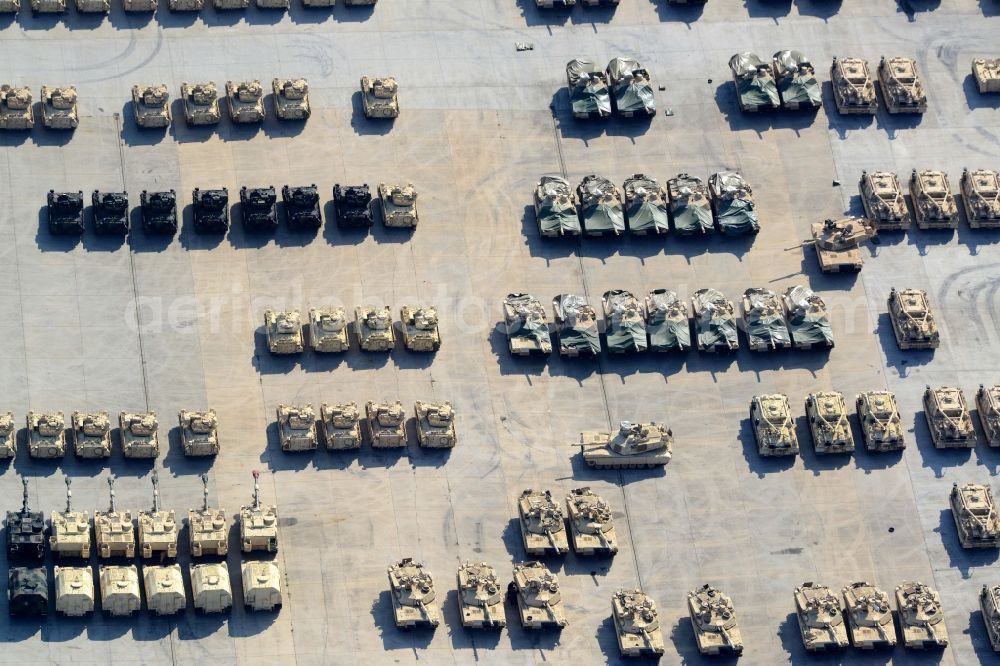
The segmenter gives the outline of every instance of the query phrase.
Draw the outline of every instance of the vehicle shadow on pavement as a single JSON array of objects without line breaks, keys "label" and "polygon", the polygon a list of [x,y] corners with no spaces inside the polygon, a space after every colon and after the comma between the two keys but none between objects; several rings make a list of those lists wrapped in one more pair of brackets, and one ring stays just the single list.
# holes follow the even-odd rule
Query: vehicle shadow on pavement
[{"label": "vehicle shadow on pavement", "polygon": [[[459,604],[459,590],[449,589],[441,600],[442,620],[442,629],[448,632],[451,642],[452,648],[456,650],[465,649],[473,650],[474,660],[479,662],[477,650],[493,650],[497,647],[504,629],[486,627],[475,629],[464,628]],[[501,600],[501,610],[504,604]]]},{"label": "vehicle shadow on pavement", "polygon": [[508,339],[506,332],[506,325],[501,321],[494,326],[490,333],[489,340],[492,352],[496,358],[499,366],[501,375],[524,375],[530,385],[532,376],[540,376],[544,368],[549,363],[549,355],[535,355],[524,357],[512,355],[509,350]]},{"label": "vehicle shadow on pavement", "polygon": [[819,476],[824,471],[839,469],[849,465],[854,454],[845,453],[818,454],[810,431],[808,417],[804,415],[795,418],[795,429],[800,445],[800,452],[805,468],[811,471],[814,476]]},{"label": "vehicle shadow on pavement", "polygon": [[394,119],[390,118],[378,118],[370,119],[365,116],[362,99],[362,92],[358,90],[351,95],[352,109],[351,126],[355,133],[362,136],[371,135],[386,135],[392,130],[394,123]]},{"label": "vehicle shadow on pavement", "polygon": [[792,0],[745,0],[744,5],[750,18],[772,18],[776,24],[779,18],[789,15],[791,11]]},{"label": "vehicle shadow on pavement", "polygon": [[822,81],[822,97],[825,109],[831,110],[826,116],[828,121],[828,129],[835,131],[839,139],[845,140],[851,131],[860,130],[871,127],[875,119],[875,114],[841,114],[837,108],[832,81]]},{"label": "vehicle shadow on pavement", "polygon": [[[189,457],[184,454],[180,426],[176,425],[167,429],[164,441],[160,445],[166,448],[163,460],[163,467],[175,474],[199,474],[207,472],[214,464],[215,456],[197,456]],[[222,448],[226,446],[225,441],[220,439]],[[159,433],[163,434],[162,428]]]},{"label": "vehicle shadow on pavement", "polygon": [[[987,108],[1000,108],[1000,95],[994,94],[980,94],[972,73],[966,75],[962,82],[967,103],[970,109]],[[997,5],[996,15],[1000,15],[1000,5]]]},{"label": "vehicle shadow on pavement", "polygon": [[651,0],[658,16],[661,22],[678,22],[687,24],[690,29],[692,23],[698,20],[704,12],[705,3],[694,3],[683,5],[674,5],[669,3],[664,0]]},{"label": "vehicle shadow on pavement", "polygon": [[255,369],[262,374],[288,374],[298,365],[301,354],[273,354],[269,351],[264,325],[256,327],[254,334],[255,349],[252,359],[252,364]]},{"label": "vehicle shadow on pavement", "polygon": [[[758,478],[762,478],[771,473],[777,473],[793,468],[798,455],[776,456],[770,457],[762,456],[759,452],[751,418],[748,416],[740,420],[740,427],[737,439],[740,443],[750,471],[756,474]],[[800,439],[800,450],[802,446],[802,440]]]},{"label": "vehicle shadow on pavement", "polygon": [[291,22],[297,24],[315,25],[334,20],[335,6],[324,7],[320,6],[307,6],[293,0],[288,10],[288,14]]},{"label": "vehicle shadow on pavement", "polygon": [[[984,245],[988,246],[1000,244],[1000,229],[974,229],[964,224],[960,224],[957,230],[957,237],[959,244],[967,248],[969,252],[970,256],[978,256],[980,247]],[[967,218],[964,209],[964,196],[956,193],[955,198],[961,212],[961,218],[967,222]]]},{"label": "vehicle shadow on pavement", "polygon": [[995,0],[979,0],[979,5],[984,16],[1000,16],[1000,5],[996,4]]},{"label": "vehicle shadow on pavement", "polygon": [[547,9],[538,7],[535,0],[517,0],[517,5],[527,26],[562,26],[567,24],[574,7],[557,6]]},{"label": "vehicle shadow on pavement", "polygon": [[[961,631],[961,634],[968,636],[972,644],[974,652],[978,658],[980,664],[986,664],[996,659],[996,653],[992,648],[986,628],[982,610],[978,607],[969,614],[968,627]],[[978,598],[978,590],[976,593]]]},{"label": "vehicle shadow on pavement", "polygon": [[973,449],[965,448],[937,449],[934,445],[927,422],[925,409],[922,409],[914,414],[912,433],[918,449],[921,454],[923,466],[933,470],[936,478],[942,478],[946,468],[964,465],[971,457]]},{"label": "vehicle shadow on pavement", "polygon": [[372,604],[370,613],[382,640],[384,650],[416,649],[429,647],[436,629],[427,627],[404,630],[396,627],[393,610],[391,594],[390,590],[382,590]]},{"label": "vehicle shadow on pavement", "polygon": [[347,6],[343,2],[339,2],[331,9],[335,20],[340,23],[362,23],[369,20],[373,16],[375,9],[374,4],[370,5],[363,5]]},{"label": "vehicle shadow on pavement", "polygon": [[231,222],[227,237],[230,245],[237,249],[260,249],[275,240],[275,231],[267,230],[247,230],[243,223],[243,211],[242,204],[239,199],[238,189],[233,196],[235,200],[230,209],[230,218]]},{"label": "vehicle shadow on pavement", "polygon": [[129,146],[154,145],[162,142],[171,132],[172,123],[165,127],[155,128],[140,127],[136,122],[136,117],[134,107],[134,103],[131,99],[123,105],[121,116],[121,128],[120,135],[123,142]]},{"label": "vehicle shadow on pavement", "polygon": [[895,369],[900,378],[907,378],[909,368],[928,364],[933,358],[935,350],[908,350],[904,351],[899,349],[888,312],[880,312],[878,316],[876,331],[880,345],[886,358],[886,367]]},{"label": "vehicle shadow on pavement", "polygon": [[208,250],[217,247],[226,236],[226,232],[203,231],[196,231],[194,224],[194,205],[189,203],[182,206],[181,213],[181,224],[178,237],[181,246],[188,250]]},{"label": "vehicle shadow on pavement", "polygon": [[[961,546],[951,507],[939,510],[939,525],[931,531],[939,535],[949,559],[949,566],[959,571],[964,579],[970,579],[972,568],[985,567],[995,564],[1000,554],[996,548],[986,548],[966,549]],[[945,502],[948,498],[942,498]]]},{"label": "vehicle shadow on pavement", "polygon": [[898,11],[905,14],[910,22],[915,22],[917,13],[928,12],[936,10],[940,5],[940,0],[897,0]]},{"label": "vehicle shadow on pavement", "polygon": [[758,112],[744,112],[740,110],[733,81],[730,76],[726,81],[717,86],[714,97],[718,108],[732,131],[752,130],[762,137],[765,131],[783,129],[794,131],[797,136],[800,131],[813,125],[818,115],[818,109],[789,110],[777,109]]},{"label": "vehicle shadow on pavement", "polygon": [[[689,615],[685,614],[675,621],[670,630],[669,639],[681,657],[681,664],[699,664],[704,663],[708,660],[700,654]],[[731,666],[738,663],[738,656],[730,654],[721,653],[717,655],[713,655],[710,660],[712,664],[723,664]],[[617,653],[617,639],[614,630],[613,620],[609,618],[612,639]],[[654,663],[651,658],[646,660],[650,663]]]},{"label": "vehicle shadow on pavement", "polygon": [[547,264],[553,259],[571,256],[580,248],[580,243],[585,241],[573,236],[569,236],[550,238],[541,236],[538,230],[538,225],[534,205],[526,205],[522,217],[522,236],[531,256],[545,259]]},{"label": "vehicle shadow on pavement", "polygon": [[36,232],[36,244],[40,251],[45,252],[69,252],[82,243],[82,236],[79,234],[52,234],[49,229],[48,224],[48,211],[47,204],[43,204],[38,211],[38,224]]},{"label": "vehicle shadow on pavement", "polygon": [[798,13],[803,16],[814,16],[825,21],[839,13],[843,0],[796,0],[795,2]]}]

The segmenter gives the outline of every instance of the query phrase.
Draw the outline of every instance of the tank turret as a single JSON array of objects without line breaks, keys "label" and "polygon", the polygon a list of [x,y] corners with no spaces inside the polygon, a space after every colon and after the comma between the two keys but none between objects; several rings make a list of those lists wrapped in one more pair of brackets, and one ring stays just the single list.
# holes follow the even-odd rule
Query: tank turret
[{"label": "tank turret", "polygon": [[432,576],[421,563],[416,563],[410,558],[405,558],[387,568],[395,622],[398,628],[435,627],[440,624],[440,613],[436,599],[436,594]]},{"label": "tank turret", "polygon": [[552,498],[550,491],[537,491],[528,488],[522,492],[518,501],[519,518],[523,544],[527,554],[538,556],[562,555],[567,553],[569,548],[563,513],[559,506]]},{"label": "tank turret", "polygon": [[45,524],[44,513],[40,511],[31,511],[29,507],[29,479],[22,478],[23,490],[22,509],[18,512],[8,511],[6,515],[7,551],[8,559],[43,559],[45,551]]},{"label": "tank turret", "polygon": [[612,612],[621,654],[627,656],[663,655],[664,645],[658,612],[654,600],[640,590],[620,590],[612,596]]},{"label": "tank turret", "polygon": [[152,474],[153,496],[153,505],[151,511],[140,511],[138,515],[138,523],[139,541],[143,558],[153,557],[155,553],[161,553],[170,558],[176,557],[177,553],[178,527],[174,510],[161,510],[158,483],[158,474],[155,469]]},{"label": "tank turret", "polygon": [[508,588],[508,598],[513,597],[516,601],[522,626],[528,629],[545,629],[549,628],[560,629],[568,624],[557,576],[551,572],[540,562],[528,562],[515,565],[513,569],[513,581]]},{"label": "tank turret", "polygon": [[495,569],[486,563],[463,562],[459,568],[457,576],[459,609],[464,628],[501,628],[506,626],[503,602],[504,595]]},{"label": "tank turret", "polygon": [[241,550],[246,553],[256,550],[261,550],[269,552],[276,552],[278,548],[277,511],[275,506],[262,504],[260,500],[259,477],[259,471],[253,470],[254,486],[253,503],[248,506],[242,506],[240,510],[240,528]]},{"label": "tank turret", "polygon": [[[120,557],[132,558],[135,556],[136,540],[132,514],[128,511],[117,510],[115,503],[114,477],[108,477],[110,499],[108,511],[95,511],[94,517],[96,540],[99,557],[103,558]],[[138,588],[138,580],[136,574],[136,588]]]},{"label": "tank turret", "polygon": [[706,584],[688,593],[688,610],[700,653],[707,655],[714,655],[725,653],[741,654],[743,650],[742,634],[731,598],[712,586]]},{"label": "tank turret", "polygon": [[603,498],[591,491],[589,487],[573,489],[566,499],[570,532],[570,541],[576,555],[591,555],[614,556],[618,551],[618,542],[611,507]]},{"label": "tank turret", "polygon": [[662,467],[671,460],[673,441],[672,430],[656,422],[644,423],[635,423],[628,421],[621,421],[617,432],[597,431],[586,431],[581,434],[581,449],[585,462],[588,466],[600,469],[632,469]]},{"label": "tank turret", "polygon": [[72,502],[71,479],[66,476],[66,508],[64,512],[51,511],[51,534],[49,538],[50,549],[56,557],[77,557],[85,560],[89,558],[91,549],[90,517],[87,511],[73,511]]},{"label": "tank turret", "polygon": [[228,527],[225,509],[210,507],[208,496],[208,475],[202,473],[201,478],[203,485],[203,504],[200,510],[191,509],[188,513],[188,522],[191,556],[198,557],[205,555],[225,556],[228,551]]}]

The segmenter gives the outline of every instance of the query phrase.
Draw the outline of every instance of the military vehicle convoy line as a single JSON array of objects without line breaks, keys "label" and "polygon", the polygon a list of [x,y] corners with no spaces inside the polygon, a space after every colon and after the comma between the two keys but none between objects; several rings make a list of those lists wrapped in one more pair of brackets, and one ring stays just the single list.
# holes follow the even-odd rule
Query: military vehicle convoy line
[{"label": "military vehicle convoy line", "polygon": [[[346,312],[342,307],[327,306],[309,309],[307,322],[304,326],[299,310],[275,311],[267,308],[264,313],[264,332],[269,352],[278,355],[302,354],[307,345],[316,353],[338,353],[350,351],[352,344]],[[413,352],[435,352],[440,349],[442,340],[436,307],[407,304],[401,307],[398,325],[404,348]],[[390,352],[395,348],[396,334],[389,306],[365,305],[355,308],[354,329],[358,347],[363,351],[376,352]]]},{"label": "military vehicle convoy line", "polygon": [[[70,4],[67,0],[30,0],[29,6],[33,16],[40,14],[65,14]],[[82,14],[109,14],[111,10],[111,0],[75,0],[76,11]],[[159,0],[122,0],[123,11],[130,13],[148,13],[156,11],[159,5]],[[166,0],[166,4],[170,11],[183,12],[199,12],[206,6],[205,0]],[[213,0],[211,4],[216,11],[246,9],[249,5],[251,0]],[[270,10],[290,8],[290,0],[255,0],[255,6],[259,9]],[[20,10],[22,0],[3,0],[0,4],[0,13],[14,14]],[[333,7],[335,0],[302,0],[303,7]],[[342,0],[345,6],[356,6],[375,5],[378,0]]]}]

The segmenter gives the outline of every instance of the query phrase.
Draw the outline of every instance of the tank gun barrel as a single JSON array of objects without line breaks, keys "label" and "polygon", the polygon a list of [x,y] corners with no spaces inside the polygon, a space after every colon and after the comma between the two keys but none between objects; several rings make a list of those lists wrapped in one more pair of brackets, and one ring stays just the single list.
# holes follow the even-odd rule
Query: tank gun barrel
[{"label": "tank gun barrel", "polygon": [[28,488],[29,482],[26,478],[22,479],[23,489],[23,493],[22,514],[26,514],[29,512],[28,503],[28,497],[29,493]]},{"label": "tank gun barrel", "polygon": [[208,497],[208,475],[204,473],[200,476],[203,484],[203,511],[208,511],[209,504]]},{"label": "tank gun barrel", "polygon": [[253,473],[254,483],[253,506],[256,511],[260,508],[259,487],[259,471],[254,469]]},{"label": "tank gun barrel", "polygon": [[115,512],[115,500],[114,481],[114,477],[109,477],[107,481],[108,485],[109,485],[110,497],[109,512]]},{"label": "tank gun barrel", "polygon": [[66,492],[66,512],[67,514],[71,512],[71,508],[72,496],[71,486],[72,480],[68,477],[65,478]]},{"label": "tank gun barrel", "polygon": [[158,475],[156,470],[154,470],[152,475],[153,495],[153,511],[154,513],[159,511],[160,500],[158,486]]}]

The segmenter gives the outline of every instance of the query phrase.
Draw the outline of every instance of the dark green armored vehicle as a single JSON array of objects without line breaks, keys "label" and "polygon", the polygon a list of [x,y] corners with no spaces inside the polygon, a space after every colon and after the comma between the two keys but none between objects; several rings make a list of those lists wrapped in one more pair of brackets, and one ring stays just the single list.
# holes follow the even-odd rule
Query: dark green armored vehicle
[{"label": "dark green armored vehicle", "polygon": [[683,173],[667,181],[667,187],[670,205],[670,212],[673,222],[675,232],[680,235],[707,234],[714,233],[714,220],[708,190],[701,179]]},{"label": "dark green armored vehicle", "polygon": [[10,567],[8,575],[8,586],[9,614],[13,617],[46,617],[48,609],[48,590],[47,569],[43,567]]},{"label": "dark green armored vehicle", "polygon": [[51,234],[81,235],[84,230],[83,207],[83,198],[82,191],[74,192],[57,192],[50,190],[47,196],[48,227]]},{"label": "dark green armored vehicle", "polygon": [[[643,174],[635,174],[624,181],[625,212],[630,233],[635,235],[664,234],[669,231],[669,219],[667,207],[667,192],[654,178],[648,177]],[[711,217],[709,213],[709,222]]]},{"label": "dark green armored vehicle", "polygon": [[584,177],[577,189],[577,194],[580,205],[579,210],[584,233],[588,236],[622,235],[626,231],[622,197],[621,191],[607,178],[591,174]]},{"label": "dark green armored vehicle", "polygon": [[597,118],[608,118],[611,114],[611,103],[606,74],[592,60],[584,59],[573,59],[567,63],[566,70],[569,93],[573,116],[578,119]]},{"label": "dark green armored vehicle", "polygon": [[792,110],[818,108],[822,105],[822,98],[821,87],[816,77],[814,68],[807,58],[800,51],[792,50],[777,51],[773,56],[773,68],[783,109]]},{"label": "dark green armored vehicle", "polygon": [[723,171],[712,174],[709,179],[708,184],[714,211],[721,232],[725,235],[735,235],[757,234],[760,227],[751,188],[740,173],[733,171]]},{"label": "dark green armored vehicle", "polygon": [[763,62],[756,54],[746,52],[733,55],[729,62],[733,77],[740,109],[744,112],[755,112],[776,109],[780,107],[780,101],[771,66]]},{"label": "dark green armored vehicle", "polygon": [[656,109],[653,88],[647,71],[636,59],[619,57],[611,60],[606,68],[606,72],[612,93],[613,106],[617,115],[625,117],[646,117],[655,115]]},{"label": "dark green armored vehicle", "polygon": [[581,234],[581,227],[573,193],[567,180],[557,176],[542,176],[539,181],[534,192],[534,203],[537,223],[540,235],[544,237],[557,237],[567,235],[573,236]]}]

